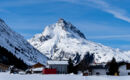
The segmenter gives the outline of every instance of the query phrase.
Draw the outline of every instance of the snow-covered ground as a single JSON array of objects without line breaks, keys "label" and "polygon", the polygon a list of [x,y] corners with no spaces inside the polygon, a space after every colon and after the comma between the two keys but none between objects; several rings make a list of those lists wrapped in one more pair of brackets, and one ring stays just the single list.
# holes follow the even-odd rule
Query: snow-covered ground
[{"label": "snow-covered ground", "polygon": [[4,73],[0,73],[0,80],[130,80],[130,76],[88,76],[74,75],[48,75],[36,74],[26,75],[14,74]]}]

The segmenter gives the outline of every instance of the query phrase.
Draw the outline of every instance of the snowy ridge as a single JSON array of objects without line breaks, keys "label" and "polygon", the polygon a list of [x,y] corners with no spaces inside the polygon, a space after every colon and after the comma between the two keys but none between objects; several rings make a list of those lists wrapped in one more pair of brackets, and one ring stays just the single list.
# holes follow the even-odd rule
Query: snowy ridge
[{"label": "snowy ridge", "polygon": [[1,18],[0,21],[0,46],[3,47],[12,53],[18,58],[19,58],[25,62],[26,64],[31,65],[35,63],[39,62],[43,64],[46,64],[46,62],[48,58],[42,54],[27,42],[23,37],[23,36],[20,35],[11,30],[5,23]]},{"label": "snowy ridge", "polygon": [[41,52],[48,57],[55,60],[68,60],[70,57],[73,58],[76,56],[76,53],[79,53],[81,57],[80,59],[82,59],[86,53],[87,52],[93,53],[95,57],[95,62],[99,63],[103,62],[107,62],[111,60],[114,56],[117,60],[118,61],[129,61],[130,63],[130,51],[120,51],[119,49],[115,49],[102,45],[103,44],[93,42],[86,39],[83,33],[82,33],[74,26],[70,23],[65,21],[64,19],[60,19],[58,22],[52,25],[46,26],[46,27],[42,33],[38,34],[37,34],[32,38],[28,40],[30,43],[31,44]]}]

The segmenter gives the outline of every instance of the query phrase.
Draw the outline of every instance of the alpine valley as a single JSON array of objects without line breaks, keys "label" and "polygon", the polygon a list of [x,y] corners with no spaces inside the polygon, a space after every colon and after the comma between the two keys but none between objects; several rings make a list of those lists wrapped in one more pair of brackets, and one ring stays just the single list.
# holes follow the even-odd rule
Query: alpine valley
[{"label": "alpine valley", "polygon": [[19,68],[25,68],[25,66],[27,66],[32,65],[39,62],[39,63],[46,64],[47,59],[48,59],[45,55],[41,53],[31,45],[30,46],[30,42],[29,44],[26,39],[22,38],[24,37],[19,34],[11,30],[1,18],[0,20],[0,63],[6,64],[9,65],[13,65]]},{"label": "alpine valley", "polygon": [[41,33],[37,34],[32,38],[27,41],[42,53],[48,57],[49,58],[53,60],[68,60],[70,58],[74,59],[77,55],[77,53],[79,57],[80,55],[80,60],[82,60],[84,56],[87,52],[94,55],[94,61],[97,63],[107,62],[111,60],[114,56],[115,57],[117,61],[125,61],[130,62],[130,51],[122,51],[119,49],[114,49],[110,47],[102,45],[103,44],[93,42],[88,40],[80,30],[78,30],[75,26],[68,22],[63,19],[59,19],[56,23],[45,27],[44,31]]}]

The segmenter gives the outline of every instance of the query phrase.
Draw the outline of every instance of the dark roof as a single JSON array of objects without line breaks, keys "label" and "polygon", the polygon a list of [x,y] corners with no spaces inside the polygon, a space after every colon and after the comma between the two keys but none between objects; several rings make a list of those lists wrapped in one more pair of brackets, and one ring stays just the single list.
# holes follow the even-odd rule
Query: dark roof
[{"label": "dark roof", "polygon": [[5,70],[7,70],[9,67],[9,65],[7,65],[0,63],[0,69]]},{"label": "dark roof", "polygon": [[9,65],[7,65],[0,63],[0,66],[9,67]]},{"label": "dark roof", "polygon": [[32,66],[34,68],[44,67],[46,66],[40,63],[38,63]]}]

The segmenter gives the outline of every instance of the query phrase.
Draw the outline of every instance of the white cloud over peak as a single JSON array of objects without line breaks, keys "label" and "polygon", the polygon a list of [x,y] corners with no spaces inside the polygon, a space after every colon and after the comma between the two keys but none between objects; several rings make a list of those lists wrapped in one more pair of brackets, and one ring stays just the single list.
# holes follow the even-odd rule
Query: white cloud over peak
[{"label": "white cloud over peak", "polygon": [[85,5],[93,7],[101,10],[108,13],[113,15],[114,17],[119,19],[122,20],[123,20],[130,23],[130,18],[126,10],[116,7],[116,4],[114,5],[107,2],[105,1],[107,0],[81,0],[83,1],[79,0],[37,0],[39,1],[35,0],[22,0],[16,1],[18,0],[12,0],[14,1],[9,1],[1,2],[0,8],[1,7],[13,7],[17,6],[15,7],[20,6],[31,5],[44,3],[49,2],[57,2],[55,1],[60,2],[58,1],[63,2],[67,2],[75,4]]},{"label": "white cloud over peak", "polygon": [[115,17],[122,20],[126,21],[130,23],[130,17],[128,17],[128,15],[126,11],[123,9],[115,7],[117,6],[111,5],[108,3],[102,0],[87,0],[96,4],[97,4],[98,7],[96,7],[106,12],[111,14]]},{"label": "white cloud over peak", "polygon": [[92,39],[111,39],[115,38],[113,39],[124,38],[130,38],[130,34],[126,34],[128,35],[109,35],[101,36],[97,36],[89,37]]},{"label": "white cloud over peak", "polygon": [[[114,17],[119,19],[130,23],[130,18],[126,10],[125,10],[121,8],[115,7],[117,6],[109,3],[108,3],[104,0],[83,0],[85,1],[77,0],[64,0],[62,1],[69,2],[77,4],[90,6],[101,10],[108,13],[113,15]],[[59,1],[61,0],[56,0]]]}]

